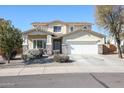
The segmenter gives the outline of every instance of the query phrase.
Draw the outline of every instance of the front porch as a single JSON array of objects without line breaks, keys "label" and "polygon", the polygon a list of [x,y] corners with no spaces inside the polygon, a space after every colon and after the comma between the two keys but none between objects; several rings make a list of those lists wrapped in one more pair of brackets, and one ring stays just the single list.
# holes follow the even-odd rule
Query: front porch
[{"label": "front porch", "polygon": [[42,48],[47,50],[47,55],[52,55],[54,50],[59,50],[61,54],[62,52],[62,38],[57,37],[55,34],[47,32],[48,31],[41,32],[43,31],[38,32],[40,31],[36,32],[33,31],[29,32],[23,35],[23,41],[24,39],[23,46],[23,52],[25,52],[27,50],[33,49],[37,49]]}]

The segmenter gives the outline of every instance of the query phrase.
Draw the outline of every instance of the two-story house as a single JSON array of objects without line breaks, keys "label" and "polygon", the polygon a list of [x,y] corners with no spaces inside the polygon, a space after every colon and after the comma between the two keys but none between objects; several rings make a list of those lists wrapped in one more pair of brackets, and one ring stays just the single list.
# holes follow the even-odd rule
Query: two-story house
[{"label": "two-story house", "polygon": [[23,34],[23,41],[24,39],[23,46],[23,51],[25,51],[29,49],[45,48],[47,50],[47,54],[50,54],[50,56],[53,52],[53,50],[60,50],[61,53],[68,54],[97,54],[98,52],[98,44],[103,44],[105,36],[102,34],[92,31],[92,25],[91,23],[83,22],[65,22],[57,20],[56,21],[48,22],[36,22],[32,23],[32,27],[33,26],[30,30],[25,31]]}]

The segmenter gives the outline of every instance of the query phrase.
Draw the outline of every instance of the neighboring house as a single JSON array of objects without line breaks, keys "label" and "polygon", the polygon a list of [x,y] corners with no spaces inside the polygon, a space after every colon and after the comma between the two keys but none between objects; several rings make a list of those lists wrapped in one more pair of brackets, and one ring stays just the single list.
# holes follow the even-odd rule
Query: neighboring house
[{"label": "neighboring house", "polygon": [[47,54],[51,55],[53,52],[53,50],[60,50],[61,53],[68,54],[97,54],[98,52],[98,44],[104,44],[104,40],[105,36],[102,34],[92,31],[92,25],[91,23],[81,22],[65,22],[57,20],[56,21],[48,22],[36,22],[32,23],[33,28],[24,32],[23,35],[24,42],[23,43],[23,51],[25,51],[29,49],[45,48],[47,50]]}]

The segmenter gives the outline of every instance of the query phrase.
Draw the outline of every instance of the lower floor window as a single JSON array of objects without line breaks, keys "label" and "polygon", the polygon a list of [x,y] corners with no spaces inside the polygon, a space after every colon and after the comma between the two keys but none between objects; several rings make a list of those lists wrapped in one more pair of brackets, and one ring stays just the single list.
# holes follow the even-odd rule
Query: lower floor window
[{"label": "lower floor window", "polygon": [[46,48],[46,40],[33,40],[33,48]]}]

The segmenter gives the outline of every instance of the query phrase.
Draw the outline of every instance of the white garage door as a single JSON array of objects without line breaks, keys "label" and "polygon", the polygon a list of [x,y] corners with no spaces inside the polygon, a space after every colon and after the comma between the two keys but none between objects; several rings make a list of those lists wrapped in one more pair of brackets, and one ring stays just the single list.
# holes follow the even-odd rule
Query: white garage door
[{"label": "white garage door", "polygon": [[70,54],[98,54],[98,46],[96,42],[70,42],[69,46],[70,44]]}]

